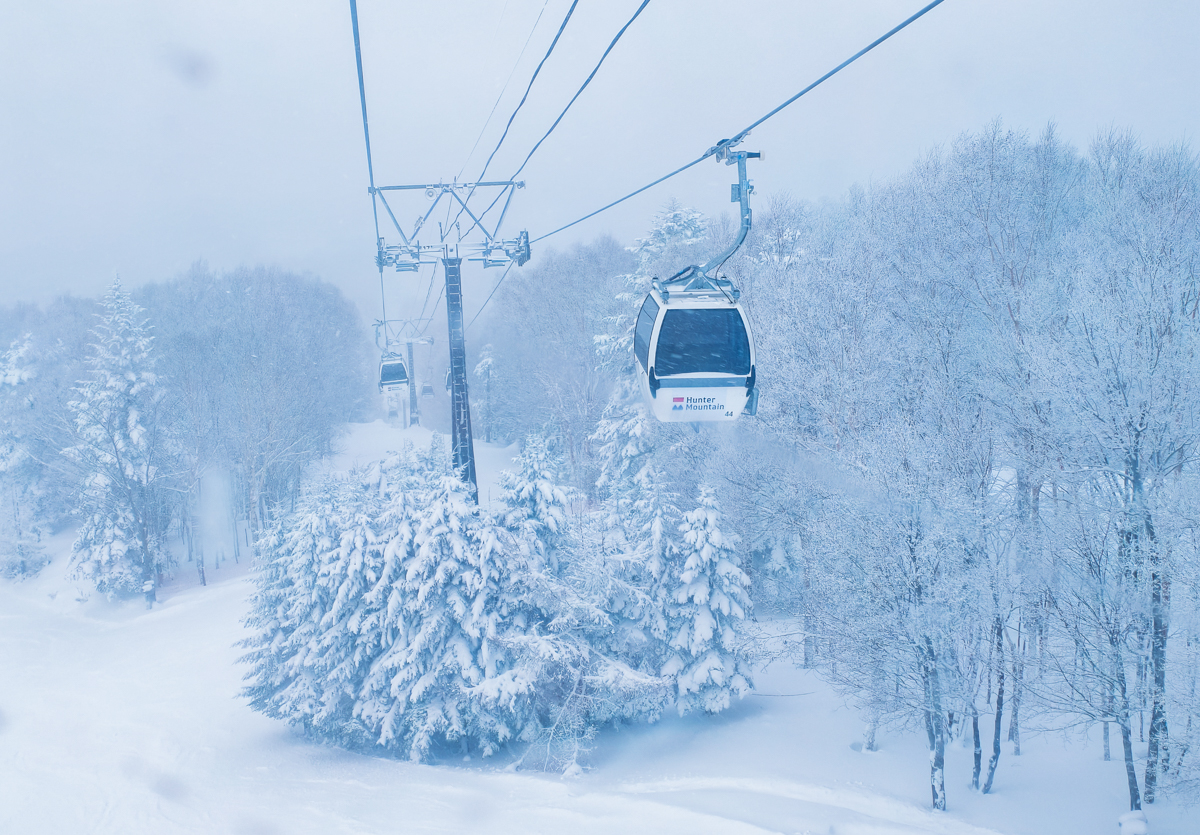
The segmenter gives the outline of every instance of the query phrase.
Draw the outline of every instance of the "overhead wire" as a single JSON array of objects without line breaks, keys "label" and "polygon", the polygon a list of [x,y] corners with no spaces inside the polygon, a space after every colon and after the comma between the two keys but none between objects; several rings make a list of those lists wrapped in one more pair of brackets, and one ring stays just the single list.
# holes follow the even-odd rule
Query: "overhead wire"
[{"label": "overhead wire", "polygon": [[379,236],[379,229],[377,208],[375,196],[375,187],[373,175],[373,164],[370,144],[363,69],[362,64],[361,51],[356,0],[350,0],[353,35],[361,105],[370,185],[375,224],[376,240]]},{"label": "overhead wire", "polygon": [[544,0],[543,5],[517,58],[489,114],[484,123],[476,140],[456,178],[461,178],[462,174],[479,144],[506,91],[519,65],[538,26],[548,4],[549,0]]},{"label": "overhead wire", "polygon": [[669,173],[638,189],[578,219],[530,241],[531,244],[536,243],[585,221],[675,176],[707,159],[710,154],[706,153]]},{"label": "overhead wire", "polygon": [[[425,322],[425,315],[432,292],[435,281],[439,262],[435,260],[431,273],[428,287],[418,320],[420,322]],[[418,336],[423,336],[428,327],[428,321],[421,328]]]},{"label": "overhead wire", "polygon": [[510,261],[505,270],[498,281],[466,327],[464,332],[472,326],[486,307],[507,276],[514,265],[516,261]]},{"label": "overhead wire", "polygon": [[739,132],[731,140],[725,140],[712,147],[699,157],[650,183],[635,190],[578,219],[531,240],[531,244],[541,241],[587,220],[679,174],[715,154],[723,147],[729,147],[739,141],[752,130],[765,122],[821,84],[943,3],[946,0],[933,0],[933,1],[804,88],[797,93]]},{"label": "overhead wire", "polygon": [[[455,216],[456,224],[475,193],[478,182],[483,180],[490,165],[506,138],[513,122],[528,98],[529,93],[540,72],[554,50],[578,4],[579,0],[573,0],[549,47],[534,71],[519,103],[510,116],[503,132],[499,140],[489,156],[483,168]],[[499,195],[488,208],[492,208],[499,199]],[[476,227],[473,223],[468,232]]]},{"label": "overhead wire", "polygon": [[[524,169],[534,154],[557,127],[575,102],[591,82],[617,43],[642,12],[649,4],[650,0],[643,0],[630,19],[622,26],[603,53],[596,65],[546,132],[537,142],[529,152],[520,166],[508,179],[514,181]],[[501,195],[497,195],[492,202],[479,216],[480,222],[489,213],[499,200]],[[473,223],[468,232],[477,225]]]},{"label": "overhead wire", "polygon": [[[523,96],[511,115],[499,140],[489,156],[480,174],[476,179],[477,183],[483,180],[490,165],[506,138],[513,122],[528,98],[529,93],[540,72],[554,50],[570,19],[577,5],[579,0],[573,0],[549,47],[534,71]],[[459,219],[474,195],[478,185],[472,186],[455,217],[455,223]],[[498,196],[489,207],[494,206]],[[470,229],[475,229],[475,224],[471,225]]]},{"label": "overhead wire", "polygon": [[519,103],[510,116],[505,128],[499,140],[489,156],[477,180],[483,180],[490,165],[506,138],[513,122],[525,103],[532,87],[546,62],[554,50],[578,4],[579,0],[573,0],[549,47],[534,71]]},{"label": "overhead wire", "polygon": [[[356,0],[350,0],[351,18],[365,142],[376,241],[379,242],[378,202],[373,173],[373,161],[371,152],[365,91],[365,86]],[[509,119],[504,132],[485,165],[479,179],[483,179],[489,165],[503,143],[516,116],[527,99],[534,82],[559,40],[579,1],[573,0],[548,50],[539,63],[519,103]],[[505,92],[550,0],[545,1],[512,70],[467,159],[473,154]],[[390,345],[387,332],[386,292],[382,265],[380,261],[379,268],[382,313],[385,335],[385,347]],[[420,320],[424,320],[436,273],[436,263],[422,308]],[[443,241],[446,230],[442,230],[441,237]],[[422,335],[428,325],[421,329]]]},{"label": "overhead wire", "polygon": [[[853,55],[756,121],[735,135],[733,139],[725,140],[710,148],[702,155],[669,173],[582,217],[548,233],[531,240],[531,244],[541,241],[595,216],[691,168],[718,152],[721,147],[728,147],[739,141],[753,129],[769,119],[813,89],[941,4],[945,0],[934,0],[926,6]],[[508,274],[510,265],[471,321],[471,325],[478,318]]]},{"label": "overhead wire", "polygon": [[[443,283],[439,285],[439,295],[435,300],[433,306],[430,310],[430,316],[431,314],[430,322],[432,322],[432,316],[434,311],[436,311],[441,301],[445,291],[445,284]],[[422,334],[425,332],[422,329]]]},{"label": "overhead wire", "polygon": [[[370,144],[367,109],[365,95],[365,85],[361,54],[361,49],[356,0],[350,0],[350,4],[360,100],[363,120],[364,133],[375,234],[375,239],[378,246],[379,234],[378,210],[373,173],[373,163]],[[381,313],[383,318],[385,340],[384,353],[390,352],[390,340],[387,333],[386,294],[383,273],[383,263],[378,263],[381,297]]]},{"label": "overhead wire", "polygon": [[[697,158],[608,204],[554,230],[531,240],[530,244],[539,242],[598,215],[691,168],[725,148],[729,148],[741,141],[747,134],[844,69],[946,1],[933,0],[931,2],[733,136],[711,147]],[[573,1],[547,52],[537,66],[521,100],[510,117],[501,138],[489,156],[479,177],[481,181],[500,147],[501,147],[516,116],[527,99],[534,82],[556,45],[579,1]],[[529,153],[514,177],[522,170],[537,149],[553,131],[574,102],[590,82],[615,44],[650,1],[644,0],[634,15],[617,34],[590,75],[551,127]],[[513,265],[511,261],[504,273],[467,327],[473,325],[505,279]],[[362,99],[365,132],[366,128],[365,94],[362,83],[361,58],[359,60],[360,95]],[[355,0],[350,0],[354,21],[356,52],[358,48],[358,36]],[[368,138],[368,162],[370,170],[369,136]],[[435,307],[444,291],[443,287]]]},{"label": "overhead wire", "polygon": [[[424,302],[417,320],[418,323],[425,322],[420,327],[417,336],[421,337],[425,335],[432,321],[432,317],[428,320],[425,319],[426,312],[436,278],[438,262],[434,261],[432,270],[431,270]],[[440,228],[439,235],[441,242],[444,242],[445,231]],[[447,220],[449,215],[449,207],[447,213]]]},{"label": "overhead wire", "polygon": [[[632,16],[620,29],[607,46],[597,63],[549,128],[528,153],[518,169],[507,179],[514,180],[522,172],[534,154],[557,127],[570,109],[595,77],[601,67],[618,42],[649,4],[650,0],[643,0]],[[497,291],[506,278],[515,262],[510,261],[503,274],[467,326],[467,331],[473,325]],[[496,205],[502,194],[498,194],[479,217],[480,221]],[[574,8],[573,4],[559,31],[560,35]],[[474,229],[479,221],[475,221],[467,231],[467,235]],[[486,164],[480,176],[481,180],[488,169]],[[512,118],[510,116],[509,125],[516,116],[515,110]],[[469,202],[471,195],[469,194],[465,202]],[[551,51],[555,44],[551,43]],[[505,137],[501,136],[501,144]],[[505,135],[508,135],[506,126]],[[535,71],[534,79],[538,73]],[[533,78],[529,85],[532,86]],[[550,57],[548,51],[546,57]],[[541,63],[538,68],[540,72]],[[523,98],[521,104],[525,103]],[[519,104],[517,110],[521,109]],[[489,165],[492,157],[488,161]]]},{"label": "overhead wire", "polygon": [[534,154],[560,123],[571,107],[592,81],[608,56],[621,38],[642,12],[649,4],[650,0],[644,0],[632,16],[622,27],[614,37],[591,72],[547,131],[537,142],[529,152],[520,166],[509,179],[513,180],[521,173]]}]

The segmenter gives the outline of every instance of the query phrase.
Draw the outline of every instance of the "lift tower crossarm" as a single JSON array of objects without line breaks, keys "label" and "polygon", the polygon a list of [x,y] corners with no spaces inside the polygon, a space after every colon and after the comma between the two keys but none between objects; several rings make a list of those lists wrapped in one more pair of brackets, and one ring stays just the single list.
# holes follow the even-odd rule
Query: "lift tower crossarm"
[{"label": "lift tower crossarm", "polygon": [[460,183],[446,184],[442,183],[428,184],[415,184],[372,187],[368,187],[368,193],[373,193],[377,191],[402,190],[427,190],[431,189],[442,190],[460,189],[465,188],[512,186],[519,188],[524,188],[524,181],[496,181],[494,182]]},{"label": "lift tower crossarm", "polygon": [[[416,271],[420,264],[434,263],[442,259],[448,230],[443,230],[436,244],[423,246],[417,237],[446,194],[460,206],[460,213],[467,213],[472,223],[466,234],[477,228],[483,233],[483,242],[463,244],[460,236],[459,245],[467,249],[469,260],[483,261],[485,267],[503,266],[511,260],[522,266],[530,258],[528,233],[522,231],[513,239],[500,239],[499,232],[514,191],[525,187],[524,181],[509,180],[468,183],[427,183],[369,187],[368,192],[383,203],[385,210],[401,240],[400,244],[390,245],[380,236],[377,241],[377,262],[382,266],[393,266],[399,271]],[[502,213],[490,231],[468,206],[459,192],[465,189],[472,193],[482,187],[501,188],[500,196],[507,196]],[[402,228],[385,195],[387,191],[396,192],[423,191],[432,201],[426,212],[417,219],[411,231]]]}]

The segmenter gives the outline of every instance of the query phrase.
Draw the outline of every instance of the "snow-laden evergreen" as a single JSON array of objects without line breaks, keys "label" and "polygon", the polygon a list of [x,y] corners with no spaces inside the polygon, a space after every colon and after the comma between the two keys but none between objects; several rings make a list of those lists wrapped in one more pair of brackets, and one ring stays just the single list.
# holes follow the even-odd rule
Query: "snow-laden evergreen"
[{"label": "snow-laden evergreen", "polygon": [[165,542],[172,497],[168,484],[174,474],[171,443],[164,436],[161,417],[164,393],[154,369],[153,342],[141,310],[117,282],[113,284],[103,302],[103,314],[88,361],[89,378],[77,386],[77,399],[71,402],[75,443],[63,452],[78,465],[84,480],[79,492],[78,513],[83,518],[73,552],[78,574],[93,581],[98,590],[113,596],[144,592],[148,605],[153,602],[159,574],[172,564]]},{"label": "snow-laden evergreen", "polygon": [[496,680],[510,666],[504,643],[511,621],[521,614],[520,600],[514,588],[526,560],[512,535],[491,516],[472,505],[470,488],[454,475],[434,475],[424,497],[403,582],[406,591],[402,626],[379,665],[392,700],[379,741],[385,745],[395,739],[415,758],[425,757],[439,740],[461,740],[478,745],[484,754],[522,731],[529,718],[515,703],[526,691],[525,684],[510,677],[502,684]]},{"label": "snow-laden evergreen", "polygon": [[515,532],[521,532],[541,545],[548,559],[555,563],[562,538],[567,534],[569,504],[572,499],[572,492],[562,486],[561,462],[542,435],[531,435],[526,438],[519,456],[514,461],[516,469],[503,472],[500,482],[504,524]]},{"label": "snow-laden evergreen", "polygon": [[260,544],[264,559],[248,625],[256,630],[245,659],[253,664],[252,683],[246,690],[253,706],[268,715],[294,722],[321,733],[345,733],[352,724],[351,706],[346,703],[346,692],[332,672],[339,667],[338,649],[348,656],[354,654],[355,646],[346,644],[345,618],[336,616],[339,589],[349,581],[353,565],[363,565],[362,543],[353,534],[344,538],[342,528],[348,516],[356,518],[353,508],[359,496],[351,483],[332,477],[315,482],[305,493],[285,525],[278,525],[269,531]]},{"label": "snow-laden evergreen", "polygon": [[685,206],[673,199],[667,203],[654,219],[651,230],[646,237],[638,239],[631,249],[643,263],[670,251],[693,247],[707,239],[707,225],[703,214]]},{"label": "snow-laden evergreen", "polygon": [[713,714],[727,708],[733,697],[742,698],[750,689],[751,674],[737,630],[750,612],[749,579],[739,566],[735,538],[722,532],[720,509],[712,488],[706,485],[701,488],[696,507],[685,514],[679,527],[682,570],[677,576],[672,608],[669,613],[672,653],[664,668],[664,673],[674,678],[677,686],[677,707],[681,713],[698,708]]},{"label": "snow-laden evergreen", "polygon": [[677,558],[676,529],[679,517],[672,485],[654,452],[662,432],[649,415],[632,378],[627,378],[617,389],[594,436],[602,463],[598,486],[603,498],[597,518],[591,523],[598,529],[599,547],[611,571],[609,600],[618,623],[613,640],[640,670],[660,672],[669,650],[666,615],[670,605],[668,579],[673,563]]},{"label": "snow-laden evergreen", "polygon": [[[379,747],[400,756],[425,760],[453,750],[488,755],[515,744],[526,767],[574,770],[597,729],[613,722],[655,720],[683,694],[689,700],[702,690],[705,710],[719,711],[746,683],[730,673],[724,704],[688,663],[675,665],[691,678],[680,688],[674,670],[662,672],[670,654],[682,657],[695,648],[699,664],[713,652],[699,638],[686,648],[670,648],[687,595],[675,588],[686,575],[689,588],[728,581],[725,563],[699,566],[688,575],[682,562],[674,565],[676,510],[652,484],[654,469],[647,464],[626,475],[632,482],[620,489],[636,519],[622,553],[605,548],[596,516],[571,516],[571,493],[558,482],[561,465],[542,438],[529,437],[514,471],[502,477],[501,499],[494,512],[474,505],[467,485],[449,471],[437,440],[421,455],[409,450],[364,473],[318,481],[262,542],[265,563],[249,624],[258,634],[248,642],[248,694],[255,708],[344,745]],[[738,607],[724,611],[716,641],[725,643],[746,603],[734,590],[721,589]],[[718,555],[730,559],[724,539]]]},{"label": "snow-laden evergreen", "polygon": [[267,561],[249,624],[258,631],[245,658],[252,665],[247,692],[256,708],[344,744],[375,745],[415,759],[430,757],[440,745],[452,742],[487,755],[512,738],[533,736],[532,680],[517,662],[531,618],[520,589],[535,549],[497,518],[473,505],[468,487],[444,467],[429,465],[443,456],[437,443],[427,455],[399,455],[368,476],[324,480],[307,493],[298,510],[281,520],[262,544]]},{"label": "snow-laden evergreen", "polygon": [[21,578],[37,573],[47,560],[40,542],[40,533],[35,515],[37,480],[29,471],[33,462],[17,413],[28,411],[27,385],[37,374],[30,361],[31,337],[27,335],[15,341],[0,359],[0,576]]}]

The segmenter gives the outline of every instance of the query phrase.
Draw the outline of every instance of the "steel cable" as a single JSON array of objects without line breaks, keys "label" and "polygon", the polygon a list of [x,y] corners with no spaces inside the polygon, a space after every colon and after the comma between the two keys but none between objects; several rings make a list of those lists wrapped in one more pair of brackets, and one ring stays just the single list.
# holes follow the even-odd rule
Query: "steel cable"
[{"label": "steel cable", "polygon": [[739,132],[730,140],[725,140],[711,148],[698,158],[662,177],[572,222],[531,240],[531,243],[536,243],[574,226],[627,200],[671,178],[713,155],[723,146],[727,147],[739,141],[753,129],[757,127],[842,70],[944,2],[946,0],[934,0],[926,6],[905,20],[766,114]]}]

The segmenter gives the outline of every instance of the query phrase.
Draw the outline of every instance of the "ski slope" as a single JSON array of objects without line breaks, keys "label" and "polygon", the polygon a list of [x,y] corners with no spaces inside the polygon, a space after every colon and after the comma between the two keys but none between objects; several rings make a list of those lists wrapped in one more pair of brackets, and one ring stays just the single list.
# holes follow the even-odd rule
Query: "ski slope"
[{"label": "ski slope", "polygon": [[[0,583],[0,833],[237,833],[241,835],[368,833],[757,833],[1004,835],[1117,833],[1117,817],[1126,809],[1123,764],[1100,760],[1098,741],[1049,735],[1027,739],[1019,759],[1006,742],[993,796],[969,789],[970,751],[955,742],[948,754],[949,813],[929,812],[927,755],[917,734],[882,734],[880,752],[862,752],[860,718],[812,673],[776,665],[758,675],[758,692],[719,717],[670,717],[656,725],[608,733],[597,740],[589,770],[574,778],[507,770],[504,757],[428,766],[351,753],[307,741],[285,726],[251,711],[239,696],[242,671],[237,662],[252,579],[245,562],[209,570],[209,586],[198,587],[189,566],[161,590],[161,604],[147,612],[140,603],[77,602],[76,585],[67,579],[68,533],[51,542],[55,560],[39,578],[20,584]],[[403,433],[379,422],[357,427],[332,467],[345,467],[381,453],[403,435],[425,444],[429,434],[416,428]],[[1148,811],[1152,834],[1196,832],[1176,799]],[[494,488],[496,474],[512,451],[480,445],[481,495]]]}]

